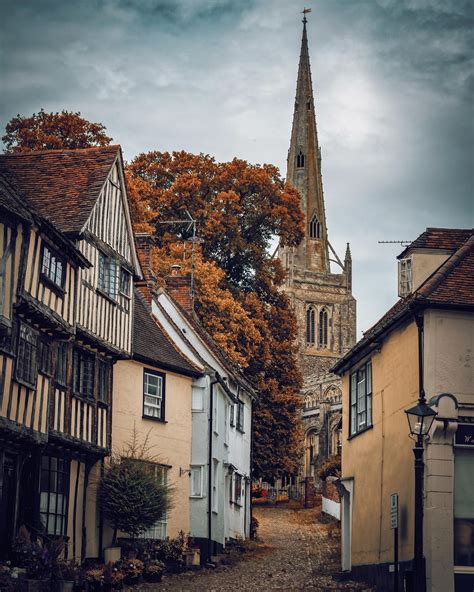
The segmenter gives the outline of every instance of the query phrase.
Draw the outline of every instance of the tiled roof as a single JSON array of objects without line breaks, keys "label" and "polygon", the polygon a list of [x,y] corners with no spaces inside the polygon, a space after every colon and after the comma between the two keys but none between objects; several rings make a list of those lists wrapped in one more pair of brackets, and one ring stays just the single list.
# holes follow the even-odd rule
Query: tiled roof
[{"label": "tiled roof", "polygon": [[472,233],[472,229],[454,229],[432,228],[428,228],[422,234],[409,245],[404,250],[398,257],[400,259],[406,256],[408,252],[414,249],[431,249],[454,250],[463,245]]},{"label": "tiled roof", "polygon": [[[474,231],[443,229],[427,229],[436,237],[437,244],[452,245],[457,241],[456,251],[413,293],[407,297],[396,302],[369,330],[364,333],[364,337],[340,360],[335,365],[333,370],[338,372],[343,370],[351,360],[356,360],[365,354],[370,345],[375,343],[390,327],[395,326],[398,321],[404,318],[414,309],[420,306],[435,306],[454,307],[474,309]],[[440,236],[443,232],[448,236],[444,239]],[[411,248],[418,240],[417,239],[407,249]],[[449,248],[446,246],[437,248]],[[434,244],[434,240],[430,244]]]},{"label": "tiled roof", "polygon": [[0,208],[5,210],[19,217],[23,220],[31,222],[32,218],[31,214],[28,209],[24,205],[14,189],[2,175],[0,175]]},{"label": "tiled roof", "polygon": [[118,145],[74,150],[56,150],[0,155],[0,171],[17,189],[21,195],[35,211],[49,220],[63,232],[79,232],[87,220],[113,164],[120,152],[120,147]]},{"label": "tiled roof", "polygon": [[172,342],[167,336],[157,320],[153,318],[149,309],[143,297],[138,290],[135,290],[134,332],[133,343],[133,355],[139,359],[144,360],[151,364],[180,373],[187,375],[196,376],[200,374],[199,370],[182,354],[177,350]]}]

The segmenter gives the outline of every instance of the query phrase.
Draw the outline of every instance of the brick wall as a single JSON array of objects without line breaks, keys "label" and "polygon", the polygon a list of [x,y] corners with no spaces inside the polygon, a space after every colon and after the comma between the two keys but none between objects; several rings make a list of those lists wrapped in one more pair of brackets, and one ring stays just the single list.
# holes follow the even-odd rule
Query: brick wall
[{"label": "brick wall", "polygon": [[177,303],[188,312],[193,312],[193,296],[191,292],[191,274],[181,275],[173,275],[166,277],[166,288],[168,292]]},{"label": "brick wall", "polygon": [[337,479],[337,477],[329,476],[322,483],[322,496],[326,498],[335,502],[340,503],[341,497],[337,488],[334,483]]}]

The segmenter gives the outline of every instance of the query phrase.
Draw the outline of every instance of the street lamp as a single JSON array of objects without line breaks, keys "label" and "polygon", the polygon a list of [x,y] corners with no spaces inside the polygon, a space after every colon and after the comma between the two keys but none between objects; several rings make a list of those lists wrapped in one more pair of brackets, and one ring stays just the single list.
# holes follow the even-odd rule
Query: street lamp
[{"label": "street lamp", "polygon": [[415,458],[415,513],[414,536],[414,589],[418,592],[424,592],[426,583],[425,576],[423,549],[423,487],[424,471],[423,454],[424,450],[423,445],[423,439],[428,434],[432,424],[437,414],[434,410],[425,403],[424,397],[421,397],[416,405],[405,411],[408,421],[411,435],[416,438],[416,444],[413,450]]}]

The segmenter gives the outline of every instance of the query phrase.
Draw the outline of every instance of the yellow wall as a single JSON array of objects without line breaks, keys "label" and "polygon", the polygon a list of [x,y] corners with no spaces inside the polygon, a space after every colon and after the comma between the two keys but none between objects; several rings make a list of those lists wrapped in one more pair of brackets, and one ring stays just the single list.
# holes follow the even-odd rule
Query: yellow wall
[{"label": "yellow wall", "polygon": [[409,428],[404,410],[415,404],[418,397],[418,350],[416,325],[412,323],[392,332],[383,344],[380,352],[372,353],[373,427],[347,441],[349,421],[349,372],[343,378],[343,419],[344,431],[342,451],[342,468],[343,478],[354,478],[354,492],[352,502],[352,566],[393,561],[393,532],[390,528],[390,495],[397,492],[399,496],[399,538],[400,560],[412,559],[413,549],[414,458],[412,450],[414,443],[408,436]]},{"label": "yellow wall", "polygon": [[[179,475],[180,468],[188,470],[191,463],[192,416],[191,407],[192,379],[162,370],[158,367],[147,366],[139,362],[127,360],[118,362],[114,367],[113,411],[112,416],[112,450],[118,453],[130,439],[135,426],[142,440],[149,433],[149,443],[152,447],[151,453],[157,456],[159,463],[172,466],[168,472],[168,481],[174,488],[173,507],[168,516],[168,535],[175,538],[179,531],[190,532],[189,487],[189,478],[187,474]],[[143,400],[143,371],[145,367],[166,373],[165,413],[166,423],[142,418]]]}]

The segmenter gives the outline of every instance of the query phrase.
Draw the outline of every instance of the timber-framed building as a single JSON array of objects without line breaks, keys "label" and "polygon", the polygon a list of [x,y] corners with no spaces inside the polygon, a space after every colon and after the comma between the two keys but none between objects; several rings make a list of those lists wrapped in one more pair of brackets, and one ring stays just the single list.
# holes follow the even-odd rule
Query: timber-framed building
[{"label": "timber-framed building", "polygon": [[140,276],[128,209],[120,146],[37,152],[0,156],[0,514],[0,552],[6,557],[19,527],[25,525],[31,533],[54,538],[62,535],[67,541],[66,556],[80,559],[99,556],[102,550],[102,525],[97,510],[95,490],[103,459],[111,450],[111,418],[114,362],[131,356],[133,308],[133,279]]}]

